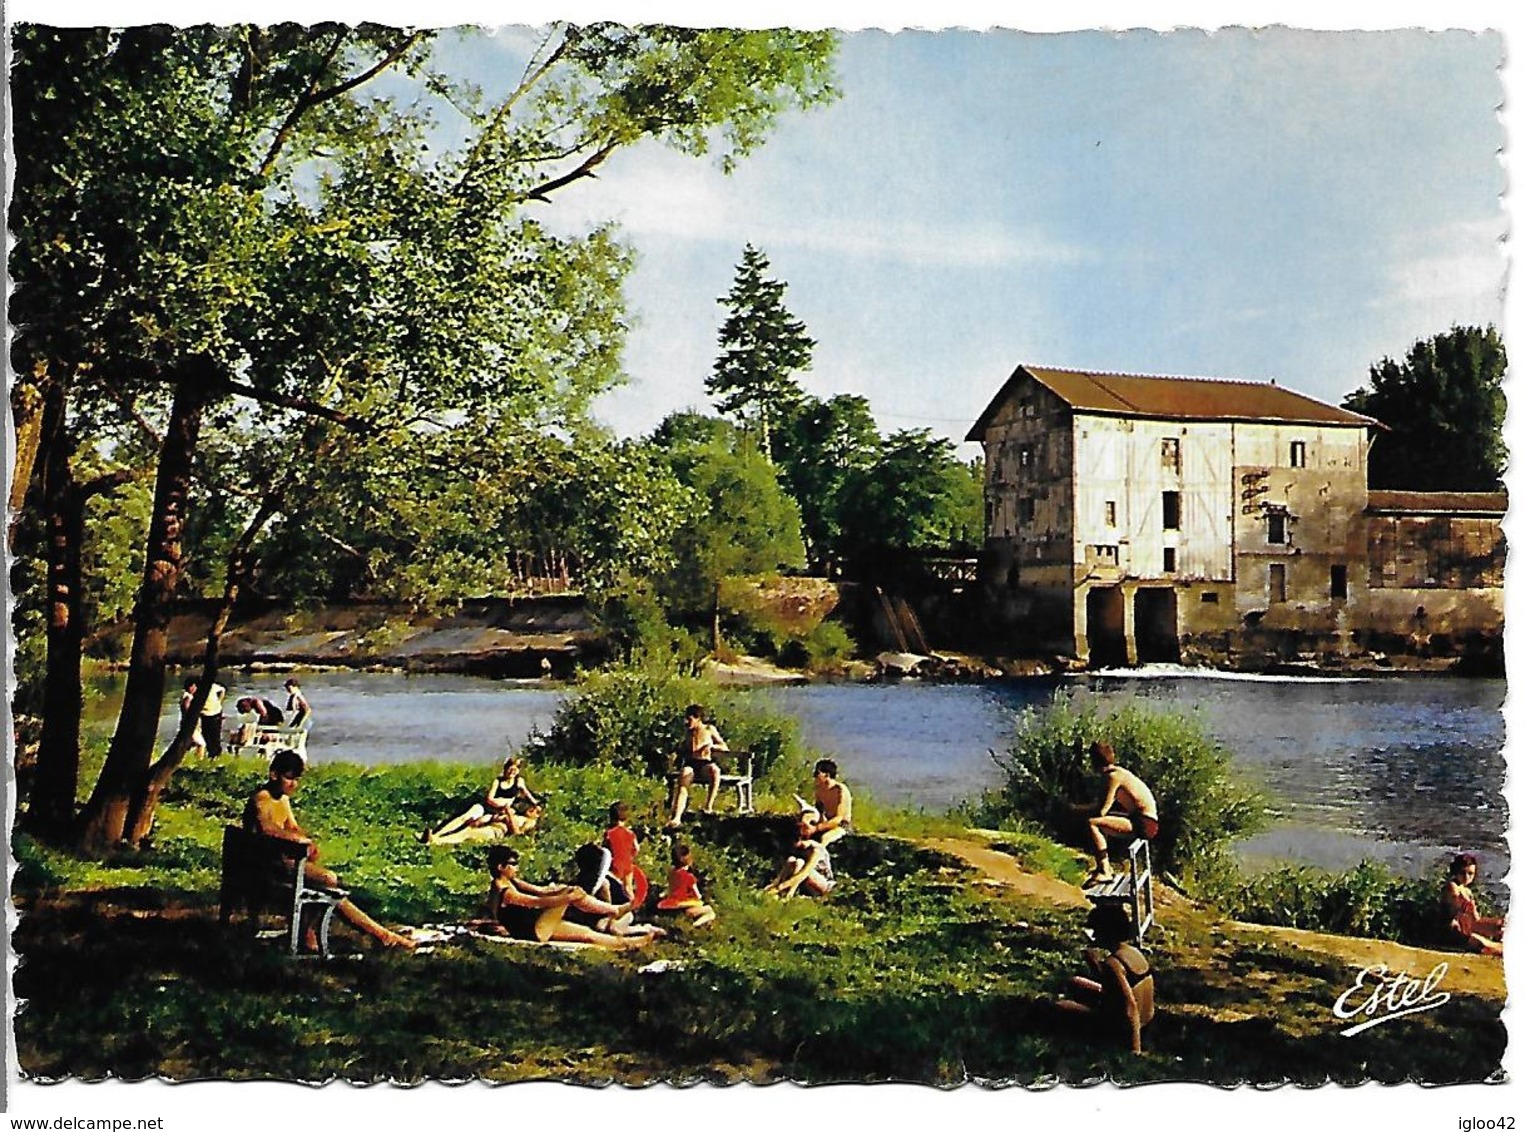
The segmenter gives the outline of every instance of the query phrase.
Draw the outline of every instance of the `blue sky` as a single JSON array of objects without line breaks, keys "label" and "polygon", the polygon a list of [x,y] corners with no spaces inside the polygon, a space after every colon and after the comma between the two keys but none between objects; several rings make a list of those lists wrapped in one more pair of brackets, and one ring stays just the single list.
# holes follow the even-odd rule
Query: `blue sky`
[{"label": "blue sky", "polygon": [[[626,361],[631,384],[598,403],[601,418],[624,434],[646,431],[673,408],[708,405],[702,384],[715,356],[719,306],[745,242],[762,247],[818,345],[804,384],[821,397],[846,391],[868,396],[883,429],[922,427],[959,439],[1016,363],[1272,379],[1335,402],[1364,381],[1369,364],[1454,324],[1502,321],[1503,234],[1501,35],[1413,30],[1339,34],[1278,29],[1172,33],[860,32],[843,37],[838,103],[784,119],[767,145],[727,178],[711,163],[650,146],[617,155],[598,181],[561,195],[546,215],[569,228],[616,218],[640,256],[628,290],[636,322]],[[507,31],[498,49],[517,56],[523,34]],[[492,51],[475,46],[461,60],[474,71]]]}]

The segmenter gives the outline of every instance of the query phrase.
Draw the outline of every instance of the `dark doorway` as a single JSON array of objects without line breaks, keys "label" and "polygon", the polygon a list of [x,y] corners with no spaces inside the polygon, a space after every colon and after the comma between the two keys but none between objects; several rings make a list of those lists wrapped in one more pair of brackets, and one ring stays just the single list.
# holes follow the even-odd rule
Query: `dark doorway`
[{"label": "dark doorway", "polygon": [[1127,654],[1124,633],[1124,599],[1120,587],[1092,587],[1086,594],[1087,624],[1087,637],[1091,667],[1111,667],[1127,665]]},{"label": "dark doorway", "polygon": [[1137,589],[1134,601],[1134,625],[1138,659],[1140,663],[1159,662],[1178,662],[1180,658],[1179,638],[1177,632],[1177,608],[1176,593],[1173,588],[1158,587]]}]

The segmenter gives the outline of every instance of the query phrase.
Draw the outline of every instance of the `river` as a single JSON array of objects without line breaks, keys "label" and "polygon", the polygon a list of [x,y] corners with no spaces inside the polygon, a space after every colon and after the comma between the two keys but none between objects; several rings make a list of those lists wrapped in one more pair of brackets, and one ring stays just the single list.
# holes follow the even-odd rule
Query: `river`
[{"label": "river", "polygon": [[[980,685],[824,684],[759,689],[756,693],[799,720],[806,741],[839,759],[845,780],[882,801],[940,811],[1001,782],[988,750],[1006,747],[1019,709],[1046,704],[1059,692],[1111,702],[1132,697],[1200,713],[1207,728],[1231,751],[1241,774],[1266,788],[1275,800],[1273,827],[1237,847],[1247,864],[1286,859],[1342,868],[1370,855],[1409,875],[1427,872],[1444,856],[1463,847],[1480,853],[1491,890],[1507,870],[1502,704],[1506,685],[1499,679],[1242,677],[1164,666],[1063,679],[1009,680]],[[485,770],[534,728],[548,726],[565,692],[561,687],[462,676],[327,672],[302,675],[304,689],[316,712],[309,754],[314,761],[346,760],[372,765],[431,759],[482,763]],[[240,678],[229,700],[250,692],[284,703],[280,676]],[[120,694],[120,681],[108,681],[101,704]],[[166,741],[176,722],[170,709],[160,725]]]}]

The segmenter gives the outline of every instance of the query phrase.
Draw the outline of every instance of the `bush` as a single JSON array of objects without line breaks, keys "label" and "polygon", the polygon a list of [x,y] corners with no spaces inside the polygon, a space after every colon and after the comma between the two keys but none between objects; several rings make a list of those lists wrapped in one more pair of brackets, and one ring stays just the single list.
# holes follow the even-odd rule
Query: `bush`
[{"label": "bush", "polygon": [[528,752],[535,758],[581,765],[599,762],[655,775],[666,771],[670,757],[687,743],[683,711],[689,703],[700,703],[733,749],[751,751],[755,778],[787,766],[794,775],[806,759],[793,719],[761,708],[742,693],[724,691],[713,683],[650,663],[616,666],[587,675],[558,710],[548,731],[531,735]]},{"label": "bush", "polygon": [[1058,836],[1085,845],[1083,818],[1072,807],[1098,801],[1099,780],[1088,764],[1088,750],[1093,741],[1111,742],[1119,763],[1138,774],[1154,792],[1160,811],[1160,833],[1150,847],[1156,869],[1215,871],[1221,864],[1229,841],[1264,827],[1266,802],[1258,792],[1233,780],[1229,753],[1207,733],[1195,716],[1155,712],[1130,704],[1104,716],[1092,705],[1080,707],[1062,696],[1045,710],[1029,709],[1021,715],[1011,750],[994,757],[1008,777],[1002,790],[985,795],[975,814],[984,824],[997,824],[1014,816],[1031,820]]},{"label": "bush", "polygon": [[1306,866],[1286,866],[1234,880],[1204,893],[1229,915],[1246,921],[1342,934],[1388,939],[1415,946],[1433,947],[1445,941],[1438,897],[1446,875],[1444,862],[1428,879],[1402,878],[1380,863],[1364,859],[1358,866],[1339,873]]},{"label": "bush", "polygon": [[857,652],[856,644],[844,626],[838,622],[823,620],[805,635],[792,637],[779,651],[778,660],[782,664],[814,671],[829,671],[838,669]]}]

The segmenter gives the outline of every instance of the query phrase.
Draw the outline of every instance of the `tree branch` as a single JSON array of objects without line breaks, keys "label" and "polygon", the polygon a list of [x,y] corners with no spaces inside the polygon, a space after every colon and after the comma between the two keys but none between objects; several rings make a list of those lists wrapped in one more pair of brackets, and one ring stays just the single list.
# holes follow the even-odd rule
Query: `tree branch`
[{"label": "tree branch", "polygon": [[608,142],[591,154],[578,166],[567,173],[543,183],[525,194],[525,199],[539,201],[548,203],[551,194],[578,180],[596,176],[595,169],[618,149],[620,143]]},{"label": "tree branch", "polygon": [[225,381],[222,386],[231,393],[263,403],[275,405],[325,419],[357,432],[365,432],[374,428],[371,422],[348,413],[302,398],[293,397],[259,389],[255,387],[232,381]]}]

